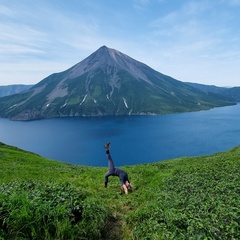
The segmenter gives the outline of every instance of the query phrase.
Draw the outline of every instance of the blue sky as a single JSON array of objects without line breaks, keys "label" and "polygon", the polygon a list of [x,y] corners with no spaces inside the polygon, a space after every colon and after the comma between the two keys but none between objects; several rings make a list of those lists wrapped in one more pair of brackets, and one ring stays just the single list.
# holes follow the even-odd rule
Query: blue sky
[{"label": "blue sky", "polygon": [[87,57],[103,45],[120,51],[162,73],[184,82],[193,82],[211,85],[224,86],[240,86],[240,0],[0,0],[0,85],[19,84],[35,84],[52,73],[64,71]]}]

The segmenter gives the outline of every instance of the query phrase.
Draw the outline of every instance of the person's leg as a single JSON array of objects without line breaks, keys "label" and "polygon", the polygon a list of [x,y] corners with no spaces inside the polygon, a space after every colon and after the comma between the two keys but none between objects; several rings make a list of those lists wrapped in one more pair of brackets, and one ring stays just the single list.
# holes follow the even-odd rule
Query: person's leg
[{"label": "person's leg", "polygon": [[104,145],[105,149],[106,149],[106,153],[108,161],[108,168],[109,174],[112,174],[114,172],[115,168],[114,163],[111,156],[110,151],[110,142],[108,142],[108,143]]},{"label": "person's leg", "polygon": [[109,173],[113,173],[115,168],[114,165],[114,163],[111,157],[111,155],[109,150],[106,151],[106,152],[108,160],[108,165]]}]

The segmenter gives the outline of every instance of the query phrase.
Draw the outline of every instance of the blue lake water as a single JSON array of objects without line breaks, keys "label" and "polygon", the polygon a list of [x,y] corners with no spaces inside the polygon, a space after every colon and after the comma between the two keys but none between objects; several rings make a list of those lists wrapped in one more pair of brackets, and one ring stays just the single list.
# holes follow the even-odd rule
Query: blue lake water
[{"label": "blue lake water", "polygon": [[0,141],[41,155],[48,158],[80,165],[97,166],[107,166],[106,156],[103,146],[105,142],[111,141],[111,152],[116,166],[131,165],[141,163],[147,163],[187,156],[197,156],[210,154],[227,150],[240,144],[240,104],[233,106],[217,108],[211,110],[205,111],[157,116],[122,116],[100,117],[57,118],[34,121],[22,122],[11,121],[7,119],[0,119]]}]

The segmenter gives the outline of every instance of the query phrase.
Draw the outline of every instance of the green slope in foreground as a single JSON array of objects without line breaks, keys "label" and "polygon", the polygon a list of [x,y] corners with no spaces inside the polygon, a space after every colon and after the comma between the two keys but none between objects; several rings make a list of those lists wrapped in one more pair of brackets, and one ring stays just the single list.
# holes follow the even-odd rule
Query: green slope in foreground
[{"label": "green slope in foreground", "polygon": [[90,167],[73,165],[45,159],[37,155],[0,143],[0,239],[129,239],[240,239],[240,147],[233,148],[229,151],[208,156],[183,158],[149,164],[144,164],[122,167],[129,173],[131,181],[135,187],[135,191],[126,195],[120,195],[119,178],[111,178],[107,190],[103,186],[103,178],[107,168],[103,167]]}]

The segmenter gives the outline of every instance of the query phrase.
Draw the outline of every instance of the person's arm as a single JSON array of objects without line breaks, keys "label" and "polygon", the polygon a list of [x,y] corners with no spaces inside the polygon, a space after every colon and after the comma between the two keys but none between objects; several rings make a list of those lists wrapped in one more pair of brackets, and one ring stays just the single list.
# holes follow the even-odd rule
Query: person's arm
[{"label": "person's arm", "polygon": [[128,189],[124,183],[122,186],[122,188],[127,196],[128,193]]}]

